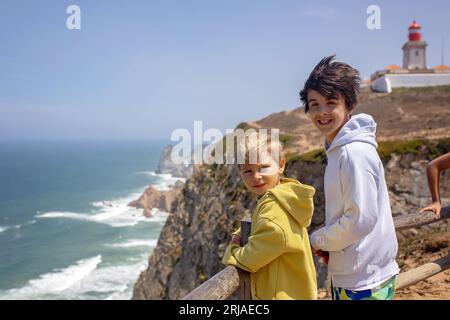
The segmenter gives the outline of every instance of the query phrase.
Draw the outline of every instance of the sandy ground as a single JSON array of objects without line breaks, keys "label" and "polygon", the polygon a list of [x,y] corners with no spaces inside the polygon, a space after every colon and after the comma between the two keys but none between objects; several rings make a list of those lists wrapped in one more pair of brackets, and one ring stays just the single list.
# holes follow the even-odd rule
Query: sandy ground
[{"label": "sandy ground", "polygon": [[[400,243],[399,255],[398,261],[401,267],[401,272],[403,272],[422,265],[426,263],[443,257],[450,254],[450,231],[447,226],[446,230],[440,231],[432,231]],[[416,284],[398,291],[397,292],[395,299],[400,300],[412,299],[419,300],[437,299],[450,300],[450,268]]]}]

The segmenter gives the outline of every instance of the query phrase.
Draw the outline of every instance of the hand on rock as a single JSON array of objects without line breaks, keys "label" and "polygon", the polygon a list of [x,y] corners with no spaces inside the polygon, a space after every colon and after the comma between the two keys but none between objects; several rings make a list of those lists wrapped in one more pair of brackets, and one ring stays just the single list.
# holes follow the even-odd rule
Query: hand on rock
[{"label": "hand on rock", "polygon": [[421,209],[420,212],[431,211],[435,213],[437,219],[438,218],[440,217],[441,205],[439,201],[437,201],[430,204],[430,205]]}]

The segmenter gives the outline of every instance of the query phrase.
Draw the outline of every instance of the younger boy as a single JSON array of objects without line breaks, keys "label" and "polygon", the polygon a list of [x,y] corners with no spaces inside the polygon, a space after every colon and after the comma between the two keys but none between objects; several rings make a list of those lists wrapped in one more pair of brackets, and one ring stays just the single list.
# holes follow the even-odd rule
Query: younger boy
[{"label": "younger boy", "polygon": [[325,172],[324,184],[326,203],[326,219],[324,227],[314,232],[310,237],[313,250],[329,252],[328,270],[332,279],[332,297],[337,300],[385,299],[389,300],[393,298],[395,289],[395,277],[399,270],[395,259],[398,247],[390,206],[383,165],[376,150],[377,144],[375,140],[376,124],[371,116],[366,114],[351,115],[357,103],[360,81],[359,72],[345,63],[333,61],[334,55],[323,59],[314,69],[307,80],[300,96],[305,107],[305,111],[310,117],[314,125],[325,136],[325,147],[328,160]]},{"label": "younger boy", "polygon": [[[316,299],[317,295],[316,275],[307,230],[312,218],[314,188],[292,179],[282,178],[285,166],[285,159],[282,153],[279,141],[269,141],[267,135],[249,134],[238,147],[245,160],[245,164],[238,164],[241,177],[248,190],[260,196],[253,214],[250,235],[247,244],[241,247],[235,239],[227,248],[222,262],[227,265],[234,265],[251,273],[251,291],[253,300],[288,299]],[[249,154],[258,154],[257,163],[251,163]],[[281,152],[272,152],[276,148]],[[274,153],[281,155],[273,157]]]}]

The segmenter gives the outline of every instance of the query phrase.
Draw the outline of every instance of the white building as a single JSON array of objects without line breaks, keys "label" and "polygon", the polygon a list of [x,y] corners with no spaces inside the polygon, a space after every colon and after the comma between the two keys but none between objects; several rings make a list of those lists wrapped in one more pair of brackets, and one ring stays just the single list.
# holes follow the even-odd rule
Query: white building
[{"label": "white building", "polygon": [[429,69],[426,62],[426,51],[427,43],[422,40],[421,27],[415,20],[409,27],[408,41],[402,46],[403,54],[403,67],[391,65],[382,70],[375,72],[371,77],[371,87],[373,91],[382,92],[391,92],[393,87],[414,87],[427,86],[450,85],[450,67],[442,65]]}]

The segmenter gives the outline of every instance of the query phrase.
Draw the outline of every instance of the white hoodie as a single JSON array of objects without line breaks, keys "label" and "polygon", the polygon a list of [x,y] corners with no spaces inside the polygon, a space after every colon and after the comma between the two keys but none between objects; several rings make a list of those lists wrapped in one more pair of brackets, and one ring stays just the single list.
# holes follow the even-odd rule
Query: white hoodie
[{"label": "white hoodie", "polygon": [[324,183],[326,203],[326,217],[325,226],[313,233],[310,237],[311,245],[317,249],[330,252],[328,270],[332,278],[333,286],[353,290],[362,290],[372,288],[399,272],[399,268],[395,260],[398,246],[390,206],[383,165],[376,150],[377,144],[375,140],[376,124],[372,117],[366,114],[359,114],[352,117],[340,130],[331,144],[326,150],[328,161],[325,173]]}]

